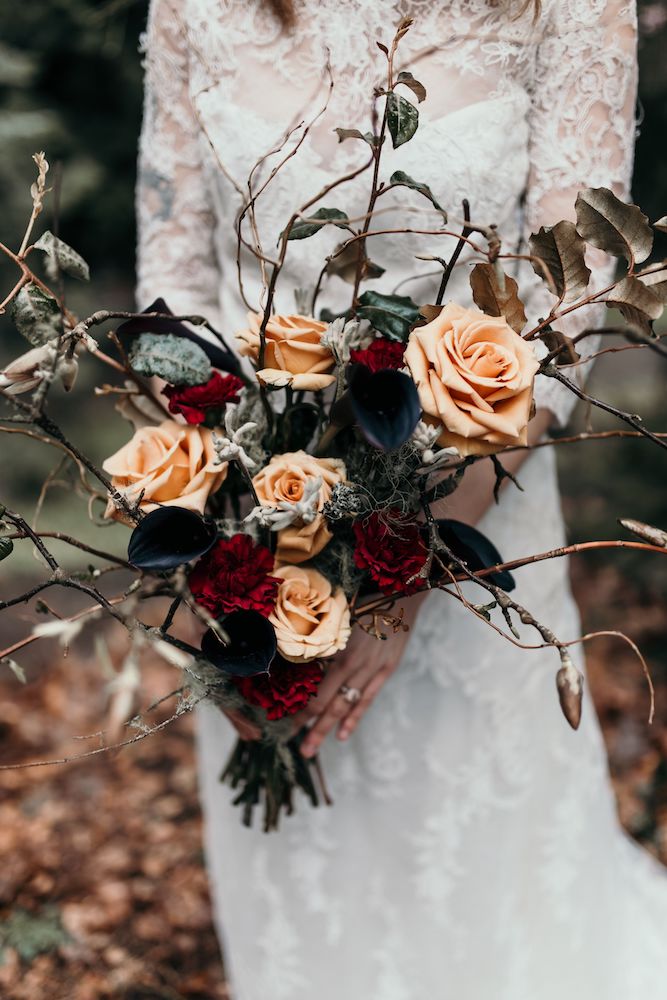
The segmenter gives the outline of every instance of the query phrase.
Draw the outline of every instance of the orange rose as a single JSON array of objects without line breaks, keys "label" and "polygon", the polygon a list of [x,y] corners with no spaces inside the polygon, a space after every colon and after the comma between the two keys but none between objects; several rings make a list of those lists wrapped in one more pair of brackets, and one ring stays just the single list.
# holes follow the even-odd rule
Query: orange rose
[{"label": "orange rose", "polygon": [[281,580],[274,609],[269,618],[276,631],[278,649],[284,658],[293,662],[308,662],[316,658],[329,657],[346,647],[351,631],[349,606],[344,593],[340,588],[333,591],[330,583],[324,576],[312,568],[299,566],[282,566],[273,570],[272,575]]},{"label": "orange rose", "polygon": [[532,347],[508,325],[503,317],[491,317],[474,308],[466,309],[450,301],[433,321],[412,331],[405,354],[405,361],[416,384],[422,408],[428,421],[443,428],[438,440],[440,446],[455,446],[461,455],[491,453],[508,446],[526,444],[532,401],[533,380],[539,364]]},{"label": "orange rose", "polygon": [[315,458],[302,451],[275,456],[267,466],[252,479],[259,503],[264,506],[275,507],[282,502],[297,503],[302,500],[306,484],[309,479],[321,477],[322,482],[317,499],[315,518],[309,523],[297,523],[278,531],[278,544],[275,556],[279,562],[302,563],[319,553],[331,539],[332,535],[321,512],[324,503],[330,499],[332,486],[345,480],[346,472],[344,464],[340,460]]},{"label": "orange rose", "polygon": [[[333,354],[319,342],[328,325],[313,318],[300,315],[275,315],[270,317],[265,334],[265,367],[257,372],[257,377],[263,384],[277,386],[290,386],[297,390],[319,390],[331,385],[336,377],[330,373],[334,365]],[[249,328],[236,334],[239,345],[239,354],[250,357],[257,364],[260,347],[259,333],[263,314],[250,312],[248,316]]]},{"label": "orange rose", "polygon": [[[103,469],[110,474],[112,484],[132,502],[144,491],[140,509],[147,513],[159,506],[178,506],[202,513],[209,495],[220,487],[227,474],[227,463],[214,465],[216,456],[211,431],[203,427],[184,425],[172,420],[166,420],[158,426],[148,426],[138,429],[131,440],[103,463]],[[104,517],[122,519],[121,514],[110,500]]]}]

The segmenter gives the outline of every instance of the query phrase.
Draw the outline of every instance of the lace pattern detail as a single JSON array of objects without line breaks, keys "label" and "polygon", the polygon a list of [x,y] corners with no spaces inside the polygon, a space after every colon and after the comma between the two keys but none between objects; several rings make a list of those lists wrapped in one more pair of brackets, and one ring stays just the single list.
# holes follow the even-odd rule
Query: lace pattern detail
[{"label": "lace pattern detail", "polygon": [[[278,837],[244,829],[218,776],[233,733],[214,707],[199,713],[200,775],[212,889],[236,1000],[337,1000],[340,996],[384,1000],[460,997],[465,1000],[563,1000],[636,1000],[659,993],[667,979],[667,957],[659,932],[667,922],[667,885],[656,865],[626,842],[617,827],[602,741],[590,702],[578,734],[566,729],[555,700],[552,650],[519,651],[442,595],[433,594],[422,609],[402,664],[347,746],[326,745],[323,762],[336,808],[312,810],[303,802]],[[291,211],[335,176],[368,156],[363,143],[336,143],[333,127],[370,125],[369,90],[383,72],[374,39],[388,40],[401,15],[416,17],[400,56],[430,92],[415,140],[383,156],[383,174],[400,169],[429,184],[455,219],[463,196],[470,199],[475,220],[498,223],[507,249],[522,246],[531,231],[570,215],[578,187],[608,185],[626,197],[632,157],[636,76],[634,9],[622,0],[546,0],[538,23],[481,0],[297,0],[298,38],[287,37],[261,0],[152,0],[146,36],[146,108],[140,150],[138,304],[163,294],[173,309],[205,313],[228,334],[244,325],[245,310],[237,284],[235,218],[250,168],[266,154],[256,185],[303,136],[298,127],[279,154],[272,154],[290,125],[311,120],[325,101],[328,51],[334,87],[324,113],[257,203],[262,245],[271,250]],[[544,448],[532,455],[520,473],[524,494],[508,489],[481,525],[507,558],[556,547],[564,540],[552,453]],[[418,301],[432,301],[439,280],[415,254],[452,252],[451,241],[404,234],[370,240],[369,255],[387,270],[372,288],[407,291]],[[566,639],[580,634],[563,560],[520,570],[518,597]],[[277,308],[292,309],[286,290],[309,283],[341,235],[329,227],[312,239],[290,243]],[[523,263],[520,278],[531,322],[549,314],[553,296]],[[335,202],[353,216],[366,211],[369,178],[363,175],[337,192]],[[537,401],[565,420],[572,395],[543,377]],[[450,297],[469,303],[470,255],[463,254],[450,286]],[[419,229],[439,223],[413,191],[393,191],[402,210],[420,208]],[[245,294],[257,306],[262,289],[254,260],[242,255]],[[319,305],[339,308],[350,287],[331,277]],[[559,325],[570,337],[597,318],[576,314]],[[387,229],[405,217],[389,213],[381,217]]]}]

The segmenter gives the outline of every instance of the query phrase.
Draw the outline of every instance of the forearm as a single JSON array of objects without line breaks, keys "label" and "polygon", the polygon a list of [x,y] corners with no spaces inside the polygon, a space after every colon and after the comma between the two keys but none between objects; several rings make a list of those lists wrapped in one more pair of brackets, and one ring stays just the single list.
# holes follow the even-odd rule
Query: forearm
[{"label": "forearm", "polygon": [[[495,483],[495,474],[491,460],[484,460],[475,463],[465,471],[462,482],[452,495],[439,501],[431,507],[435,518],[453,518],[474,526],[479,521],[493,502],[493,490]],[[540,440],[553,422],[553,415],[547,409],[539,409],[529,425],[528,434],[529,444],[533,444]],[[504,455],[500,453],[499,457],[508,473],[516,474],[531,452],[518,450]],[[507,488],[507,479],[501,489]]]}]

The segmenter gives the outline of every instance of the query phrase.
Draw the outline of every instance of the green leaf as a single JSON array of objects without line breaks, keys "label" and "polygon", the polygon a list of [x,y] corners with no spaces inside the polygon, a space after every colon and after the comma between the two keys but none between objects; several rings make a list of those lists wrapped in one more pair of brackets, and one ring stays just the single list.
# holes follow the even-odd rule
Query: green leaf
[{"label": "green leaf", "polygon": [[543,261],[549,274],[547,275],[538,261],[531,261],[533,269],[549,286],[552,292],[565,302],[576,300],[587,289],[591,273],[585,262],[585,241],[577,232],[575,225],[569,221],[562,221],[551,227],[543,227],[535,234],[531,235],[529,242],[531,255]]},{"label": "green leaf", "polygon": [[368,320],[373,328],[391,340],[405,343],[412,327],[417,321],[419,317],[419,309],[415,302],[408,296],[387,295],[373,291],[366,291],[360,296],[357,317]]},{"label": "green leaf", "polygon": [[628,322],[638,327],[647,333],[651,332],[652,322],[660,317],[665,309],[658,293],[638,278],[628,276],[618,283],[608,295],[606,301],[609,306],[617,308]]},{"label": "green leaf", "polygon": [[426,197],[443,216],[443,222],[447,222],[447,216],[445,211],[437,201],[430,188],[426,184],[417,181],[403,171],[399,170],[393,173],[390,177],[390,184],[397,186],[403,186],[417,191]]},{"label": "green leaf", "polygon": [[392,91],[387,95],[387,124],[392,140],[393,147],[396,148],[410,140],[418,129],[419,115],[417,108],[409,101]]},{"label": "green leaf", "polygon": [[0,561],[1,561],[8,557],[12,552],[14,547],[11,539],[4,537],[0,537]]},{"label": "green leaf", "polygon": [[47,272],[52,280],[56,280],[60,270],[79,280],[88,281],[90,277],[89,267],[85,260],[70,246],[47,230],[42,235],[34,245],[36,249],[42,250],[47,255]]},{"label": "green leaf", "polygon": [[523,304],[519,297],[517,282],[512,278],[502,273],[498,274],[494,265],[490,263],[478,263],[472,270],[470,277],[470,283],[474,302],[486,314],[493,317],[503,317],[516,333],[521,333],[527,321]]},{"label": "green leaf", "polygon": [[370,132],[363,133],[358,129],[354,128],[353,129],[336,127],[334,130],[338,136],[339,143],[352,138],[364,140],[370,147],[375,147],[379,145],[379,138]]},{"label": "green leaf", "polygon": [[624,203],[607,188],[586,188],[578,194],[575,206],[577,218],[577,231],[589,244],[617,257],[623,257],[630,263],[644,261],[650,254],[653,244],[653,232],[646,217],[637,206]]},{"label": "green leaf", "polygon": [[[326,208],[321,208],[308,217],[308,222],[304,219],[297,219],[291,229],[287,238],[289,240],[298,240],[307,238],[315,234],[326,225],[330,223],[346,230],[349,226],[348,216],[342,211],[335,208],[330,209]],[[312,220],[322,220],[320,221],[310,221]]]},{"label": "green leaf", "polygon": [[31,283],[22,287],[11,303],[10,312],[12,320],[20,333],[34,346],[40,346],[59,337],[62,327],[60,308],[56,300],[52,297],[45,294],[37,285]]},{"label": "green leaf", "polygon": [[427,94],[426,90],[422,83],[415,79],[412,73],[405,71],[401,71],[398,75],[396,83],[405,85],[410,89],[417,99],[419,104],[426,99]]},{"label": "green leaf", "polygon": [[137,373],[146,377],[157,376],[174,385],[197,385],[205,383],[210,379],[212,370],[210,361],[202,347],[184,338],[169,334],[142,333],[136,340],[129,357],[131,366]]},{"label": "green leaf", "polygon": [[22,667],[14,660],[8,657],[0,659],[0,665],[8,667],[19,681],[24,684],[27,682],[26,674]]}]

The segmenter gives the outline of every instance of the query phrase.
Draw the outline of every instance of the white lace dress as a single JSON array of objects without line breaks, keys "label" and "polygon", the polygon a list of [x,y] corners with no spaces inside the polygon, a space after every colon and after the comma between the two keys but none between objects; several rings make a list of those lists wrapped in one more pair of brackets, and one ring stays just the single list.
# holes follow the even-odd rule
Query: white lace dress
[{"label": "white lace dress", "polygon": [[[572,732],[559,713],[554,684],[557,659],[551,650],[520,652],[440,593],[424,605],[401,665],[347,746],[328,741],[321,756],[336,806],[314,809],[304,801],[276,836],[244,828],[218,775],[235,735],[215,709],[200,715],[201,792],[206,816],[206,850],[218,923],[235,1000],[617,1000],[667,996],[667,882],[661,869],[619,830],[600,731],[587,697],[581,730]],[[139,181],[139,307],[162,295],[174,311],[204,313],[228,335],[245,324],[245,310],[237,280],[234,220],[249,172],[259,157],[278,147],[288,125],[310,120],[325,100],[327,48],[335,84],[326,112],[256,202],[261,244],[270,256],[289,214],[333,178],[368,157],[362,141],[337,142],[333,127],[370,128],[370,91],[384,76],[376,39],[389,42],[401,15],[416,19],[400,50],[400,60],[428,89],[416,138],[396,151],[384,148],[382,175],[401,169],[429,186],[454,218],[467,196],[475,221],[498,223],[507,248],[541,225],[571,215],[576,190],[589,184],[628,189],[634,134],[635,64],[634,10],[622,0],[546,0],[537,24],[481,0],[297,0],[297,39],[286,37],[260,0],[153,0],[146,41],[147,86]],[[562,544],[563,530],[552,450],[541,449],[523,466],[522,493],[509,488],[481,525],[507,559]],[[452,246],[440,237],[409,235],[371,240],[369,256],[386,270],[370,287],[407,292],[418,302],[432,302],[439,277],[415,253],[447,255]],[[562,638],[575,638],[580,630],[563,560],[518,570],[517,597]],[[276,301],[278,311],[294,311],[292,288],[313,286],[323,259],[342,236],[331,227],[309,240],[291,242]],[[365,212],[370,177],[367,172],[321,202],[356,216]],[[564,420],[572,400],[545,378],[537,400]],[[529,271],[522,279],[531,318],[546,314],[548,295]],[[414,229],[439,224],[416,193],[398,188],[395,203],[416,208]],[[262,279],[250,253],[242,259],[245,297],[257,309]],[[339,309],[349,303],[350,285],[331,277],[319,304]],[[255,174],[255,190],[302,136],[301,128]],[[468,265],[464,256],[447,295],[466,305]],[[591,319],[579,316],[566,329],[570,333]],[[399,220],[385,212],[383,229]]]}]

